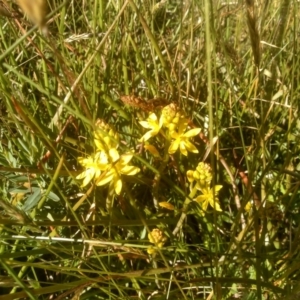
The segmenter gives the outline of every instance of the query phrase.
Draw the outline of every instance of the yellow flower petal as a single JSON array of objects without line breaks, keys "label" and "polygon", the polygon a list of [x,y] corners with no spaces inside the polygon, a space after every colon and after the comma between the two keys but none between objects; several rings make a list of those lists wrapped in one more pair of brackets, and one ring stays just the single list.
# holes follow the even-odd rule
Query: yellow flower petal
[{"label": "yellow flower petal", "polygon": [[109,149],[109,155],[112,160],[112,162],[117,162],[115,161],[119,160],[120,156],[116,148],[111,148],[113,149]]},{"label": "yellow flower petal", "polygon": [[105,150],[105,143],[104,143],[98,139],[94,139],[94,142],[97,148],[97,149],[101,150]]},{"label": "yellow flower petal", "polygon": [[84,158],[82,157],[78,157],[78,161],[82,166],[87,167],[93,166],[94,162],[93,158],[91,157]]},{"label": "yellow flower petal", "polygon": [[144,142],[148,140],[152,137],[156,135],[156,134],[155,132],[151,130],[151,131],[146,132],[142,137],[142,138],[139,139],[139,142]]},{"label": "yellow flower petal", "polygon": [[206,211],[207,211],[207,209],[209,202],[208,201],[204,201],[202,205],[203,210]]},{"label": "yellow flower petal", "polygon": [[120,164],[123,165],[127,165],[131,160],[133,156],[133,155],[132,153],[129,153],[122,155],[120,159]]},{"label": "yellow flower petal", "polygon": [[149,246],[147,249],[148,254],[152,255],[153,254],[157,252],[156,249],[155,250],[153,246]]},{"label": "yellow flower petal", "polygon": [[162,248],[164,244],[164,242],[161,242],[157,244],[157,247]]},{"label": "yellow flower petal", "polygon": [[140,173],[140,168],[133,166],[126,166],[124,167],[120,170],[121,174],[127,175],[130,176],[137,174],[139,171]]},{"label": "yellow flower petal", "polygon": [[185,146],[185,143],[181,142],[180,145],[180,151],[183,155],[188,156],[188,153]]},{"label": "yellow flower petal", "polygon": [[81,185],[81,187],[85,187],[88,183],[90,183],[93,178],[93,174],[91,177],[91,173],[89,177],[88,174],[84,179]]},{"label": "yellow flower petal", "polygon": [[252,206],[250,201],[248,201],[245,207],[245,211],[248,212],[251,210]]},{"label": "yellow flower petal", "polygon": [[193,177],[194,171],[192,170],[188,170],[187,173],[187,178],[190,183],[191,183],[195,180],[194,175]]},{"label": "yellow flower petal", "polygon": [[148,118],[149,119],[147,119],[150,124],[153,123],[155,123],[157,121],[157,117],[155,113],[151,113]]},{"label": "yellow flower petal", "polygon": [[175,131],[171,131],[170,136],[174,139],[176,139],[180,138],[181,135],[179,134]]},{"label": "yellow flower petal", "polygon": [[161,128],[164,122],[164,118],[161,114],[159,121],[159,128]]},{"label": "yellow flower petal", "polygon": [[96,185],[98,186],[102,186],[108,183],[113,180],[114,176],[115,176],[115,172],[112,170],[108,171],[106,172],[108,173],[102,173],[102,176],[96,181]]},{"label": "yellow flower petal", "polygon": [[178,141],[177,139],[173,141],[170,146],[168,150],[169,155],[170,154],[174,154],[177,150],[179,146],[179,139]]},{"label": "yellow flower petal", "polygon": [[214,201],[214,203],[210,205],[217,211],[220,211],[221,213],[222,210],[218,202],[219,201]]},{"label": "yellow flower petal", "polygon": [[190,152],[195,153],[199,153],[198,149],[193,145],[195,144],[193,144],[189,141],[185,141],[184,144],[186,149]]},{"label": "yellow flower petal", "polygon": [[159,202],[159,204],[158,202],[159,206],[165,208],[169,210],[174,210],[174,205],[170,204],[172,203],[166,202]]},{"label": "yellow flower petal", "polygon": [[122,181],[119,177],[118,179],[114,181],[114,189],[117,195],[120,195],[122,188]]},{"label": "yellow flower petal", "polygon": [[219,192],[222,188],[224,186],[220,185],[215,185],[214,188],[215,193]]},{"label": "yellow flower petal", "polygon": [[197,196],[195,200],[199,203],[204,202],[207,200],[207,195],[200,195],[198,196]]},{"label": "yellow flower petal", "polygon": [[150,152],[153,156],[157,158],[161,158],[160,154],[159,153],[155,146],[148,144],[149,145],[144,145],[144,148]]},{"label": "yellow flower petal", "polygon": [[84,178],[83,182],[81,186],[81,187],[85,187],[93,178],[95,174],[95,170],[93,169],[88,169],[81,174],[80,175],[82,176],[77,176],[78,178],[76,179],[80,179]]},{"label": "yellow flower petal", "polygon": [[196,128],[192,129],[188,131],[185,133],[184,132],[184,136],[189,138],[192,137],[193,137],[199,134],[201,130],[201,128]]},{"label": "yellow flower petal", "polygon": [[86,174],[87,170],[84,171],[78,175],[77,174],[76,179],[82,179],[86,177]]},{"label": "yellow flower petal", "polygon": [[146,121],[139,121],[139,124],[145,128],[147,129],[151,128],[148,122]]},{"label": "yellow flower petal", "polygon": [[198,171],[197,170],[193,172],[193,176],[195,180],[199,180],[200,179],[200,175]]}]

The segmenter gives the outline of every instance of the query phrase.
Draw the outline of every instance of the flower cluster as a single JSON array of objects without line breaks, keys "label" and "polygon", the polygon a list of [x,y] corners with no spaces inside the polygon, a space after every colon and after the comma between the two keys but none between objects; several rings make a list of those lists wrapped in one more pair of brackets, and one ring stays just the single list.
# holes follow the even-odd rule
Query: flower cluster
[{"label": "flower cluster", "polygon": [[117,132],[115,131],[113,127],[107,124],[102,120],[98,119],[95,125],[96,125],[96,129],[94,132],[94,141],[96,146],[98,150],[103,151],[107,151],[112,148],[118,148],[119,142],[119,136]]},{"label": "flower cluster", "polygon": [[186,118],[184,113],[178,106],[173,103],[171,103],[163,108],[161,113],[163,118],[163,122],[164,126],[168,128],[170,131],[171,132],[175,131],[179,123],[187,123],[187,118]]},{"label": "flower cluster", "polygon": [[262,214],[264,216],[270,220],[275,221],[282,221],[283,217],[283,214],[278,205],[276,205],[276,203],[271,202],[267,201],[265,205],[265,207],[263,207]]},{"label": "flower cluster", "polygon": [[190,183],[191,190],[196,189],[201,192],[201,195],[198,195],[194,200],[201,204],[203,210],[206,211],[209,205],[217,211],[222,211],[220,206],[218,197],[218,193],[222,187],[221,185],[216,185],[213,187],[211,187],[212,175],[211,169],[209,165],[205,163],[200,162],[195,170],[187,170],[187,178]]},{"label": "flower cluster", "polygon": [[[167,240],[167,238],[161,230],[157,228],[155,228],[148,234],[148,238],[150,242],[151,243],[155,245],[156,247],[161,248],[162,248],[164,244]],[[147,251],[150,254],[154,254],[156,251],[152,246],[148,248]]]},{"label": "flower cluster", "polygon": [[203,186],[209,186],[212,180],[212,173],[211,168],[208,164],[201,162],[200,162],[196,168],[196,170],[191,170],[187,171],[187,177],[189,182],[191,183],[195,181],[196,181],[198,185]]},{"label": "flower cluster", "polygon": [[186,156],[189,154],[187,152],[198,153],[198,150],[190,140],[193,137],[199,134],[201,130],[200,128],[196,128],[188,130],[188,120],[185,116],[183,112],[174,104],[170,104],[162,109],[160,118],[157,117],[155,113],[151,113],[146,121],[142,121],[138,122],[146,129],[151,129],[139,140],[145,142],[152,137],[158,135],[163,126],[167,129],[169,134],[165,136],[170,138],[171,143],[168,150],[168,154],[173,154],[179,149],[182,154]]},{"label": "flower cluster", "polygon": [[96,129],[94,132],[94,142],[97,150],[95,154],[85,158],[81,157],[78,158],[78,161],[86,170],[80,174],[75,178],[79,179],[83,179],[82,187],[83,187],[93,180],[97,186],[102,186],[109,183],[109,190],[113,189],[116,194],[120,194],[122,189],[122,183],[121,176],[122,174],[129,175],[135,175],[141,170],[137,167],[128,165],[133,156],[133,153],[128,153],[120,155],[117,149],[119,144],[119,139],[118,135],[112,127],[100,120],[96,124]]}]

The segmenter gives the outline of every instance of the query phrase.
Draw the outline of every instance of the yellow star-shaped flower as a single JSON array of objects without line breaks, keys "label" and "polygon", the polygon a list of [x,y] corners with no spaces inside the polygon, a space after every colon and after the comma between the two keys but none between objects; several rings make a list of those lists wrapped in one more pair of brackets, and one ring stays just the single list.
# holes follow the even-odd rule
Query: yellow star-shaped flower
[{"label": "yellow star-shaped flower", "polygon": [[101,175],[96,182],[96,186],[102,186],[110,182],[110,188],[113,188],[118,196],[121,192],[122,188],[122,181],[120,175],[122,174],[131,176],[136,174],[141,170],[137,167],[128,165],[133,156],[132,152],[121,156],[120,156],[118,152],[115,148],[111,148],[108,153],[107,160],[109,162],[105,171]]},{"label": "yellow star-shaped flower", "polygon": [[182,154],[186,156],[188,155],[188,151],[194,153],[198,153],[198,151],[196,147],[189,141],[190,138],[195,136],[199,134],[201,130],[200,128],[195,128],[185,132],[187,128],[187,123],[185,122],[180,122],[178,128],[178,132],[174,131],[171,132],[171,137],[174,139],[171,144],[168,150],[169,155],[170,154],[174,154],[178,149],[179,148]]},{"label": "yellow star-shaped flower", "polygon": [[209,205],[213,208],[218,211],[222,211],[221,207],[220,206],[218,197],[218,193],[222,187],[222,185],[217,185],[213,188],[215,189],[208,187],[199,187],[199,190],[203,193],[194,200],[203,205],[202,206],[203,210],[206,211]]},{"label": "yellow star-shaped flower", "polygon": [[164,118],[160,117],[159,121],[155,113],[151,113],[146,121],[142,121],[138,122],[145,128],[148,129],[150,129],[139,141],[144,142],[151,138],[152,137],[158,134],[163,124],[163,119]]},{"label": "yellow star-shaped flower", "polygon": [[93,178],[98,179],[96,178],[100,177],[101,171],[105,170],[107,166],[108,161],[106,156],[104,152],[98,152],[93,156],[89,156],[86,158],[80,157],[79,156],[78,161],[82,166],[86,168],[86,170],[77,176],[76,179],[84,179],[82,184],[81,187],[83,187],[87,185]]}]

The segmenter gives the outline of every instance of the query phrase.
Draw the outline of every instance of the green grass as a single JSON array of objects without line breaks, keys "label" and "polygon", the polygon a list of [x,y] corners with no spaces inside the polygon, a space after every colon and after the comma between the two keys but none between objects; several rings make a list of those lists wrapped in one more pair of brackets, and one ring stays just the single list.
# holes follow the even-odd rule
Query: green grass
[{"label": "green grass", "polygon": [[[144,1],[122,0],[66,1],[52,0],[48,26],[49,36],[44,35],[26,19],[10,1],[2,1],[17,18],[0,18],[0,240],[0,299],[254,299],[296,299],[299,295],[299,239],[300,235],[299,150],[299,75],[298,2],[286,0],[263,4],[251,2],[214,1],[211,6],[208,1]],[[140,172],[132,176],[122,175],[122,192],[118,195],[106,185],[96,186],[91,182],[83,188],[76,177],[85,170],[78,162],[78,157],[90,157],[97,151],[94,140],[97,118],[113,126],[118,134],[119,153],[135,152],[129,164],[140,168]],[[161,158],[153,156],[139,140],[147,131],[139,122],[147,119],[152,110],[159,116],[164,106],[174,102],[187,117],[190,128],[201,128],[201,133],[191,139],[199,152],[184,156],[178,151],[173,154],[167,152],[172,141],[166,128],[147,141],[158,149]],[[206,210],[193,199],[202,194],[188,182],[187,171],[194,170],[202,160],[212,168],[212,188],[222,184],[218,197],[222,212],[210,206]],[[151,243],[158,228],[165,238],[163,245]],[[160,201],[173,204],[173,211],[159,206]],[[118,161],[114,161],[112,169],[117,168]],[[155,253],[148,254],[151,245]]]}]

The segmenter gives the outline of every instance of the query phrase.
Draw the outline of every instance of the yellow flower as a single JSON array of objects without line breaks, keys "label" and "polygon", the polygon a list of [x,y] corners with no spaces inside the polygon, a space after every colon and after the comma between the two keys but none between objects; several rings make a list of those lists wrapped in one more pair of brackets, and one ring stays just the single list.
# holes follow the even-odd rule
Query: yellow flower
[{"label": "yellow flower", "polygon": [[148,254],[152,255],[156,253],[156,249],[151,246],[150,245],[147,249]]},{"label": "yellow flower", "polygon": [[[155,244],[158,248],[162,248],[164,244],[167,240],[167,238],[161,230],[157,228],[156,228],[152,230],[148,235],[149,242]],[[147,250],[148,253],[150,254],[154,254],[156,251],[151,245]]]},{"label": "yellow flower", "polygon": [[163,123],[167,128],[169,124],[172,123],[173,119],[175,118],[176,114],[177,113],[179,109],[175,103],[171,103],[163,108],[162,111]]},{"label": "yellow flower", "polygon": [[109,150],[106,160],[108,162],[105,170],[97,180],[96,183],[97,186],[102,186],[110,182],[110,188],[113,188],[118,196],[121,192],[122,188],[122,181],[120,176],[121,174],[128,175],[135,175],[141,170],[137,167],[128,165],[133,156],[132,152],[121,156],[120,156],[118,152],[115,148]]},{"label": "yellow flower", "polygon": [[198,185],[201,186],[209,186],[211,182],[212,178],[212,176],[211,167],[207,164],[203,162],[200,162],[197,167],[196,170],[188,170],[187,173],[187,178],[190,183],[197,181]]},{"label": "yellow flower", "polygon": [[76,179],[84,179],[82,184],[81,187],[83,187],[87,185],[93,178],[98,179],[96,178],[100,177],[101,171],[105,170],[108,162],[104,152],[97,152],[94,157],[90,156],[86,158],[80,157],[79,156],[78,161],[84,168],[85,166],[86,170],[77,176]]},{"label": "yellow flower", "polygon": [[178,132],[175,131],[171,132],[171,137],[174,139],[171,144],[168,150],[169,155],[170,154],[174,154],[178,149],[179,148],[182,154],[186,156],[188,155],[188,151],[194,153],[198,153],[198,151],[196,147],[189,141],[190,138],[195,136],[199,134],[201,130],[200,128],[195,128],[190,130],[186,132],[185,131],[187,127],[187,123],[185,121],[181,122],[180,121],[178,128]]},{"label": "yellow flower", "polygon": [[118,135],[112,127],[104,122],[103,120],[99,119],[98,119],[95,125],[96,125],[96,129],[94,133],[94,141],[96,146],[98,150],[103,151],[107,151],[112,148],[117,148],[119,144],[119,137]]},{"label": "yellow flower", "polygon": [[186,118],[184,113],[176,104],[172,103],[167,106],[164,107],[162,111],[163,125],[168,128],[170,133],[172,133],[178,126],[178,124],[183,123],[188,123],[188,119]]},{"label": "yellow flower", "polygon": [[251,210],[252,206],[250,201],[248,201],[245,207],[245,211],[248,212]]},{"label": "yellow flower", "polygon": [[218,193],[222,187],[222,185],[216,185],[213,189],[209,187],[201,187],[197,188],[202,192],[202,195],[198,196],[195,200],[199,203],[202,203],[202,207],[204,211],[206,211],[209,204],[210,204],[211,208],[212,206],[215,210],[219,211],[223,211],[222,210],[220,206],[218,197]]},{"label": "yellow flower", "polygon": [[158,134],[162,126],[163,122],[163,118],[161,116],[159,120],[158,119],[155,113],[151,113],[148,118],[147,121],[141,121],[139,122],[144,128],[149,129],[151,129],[138,141],[146,141],[152,137]]}]

